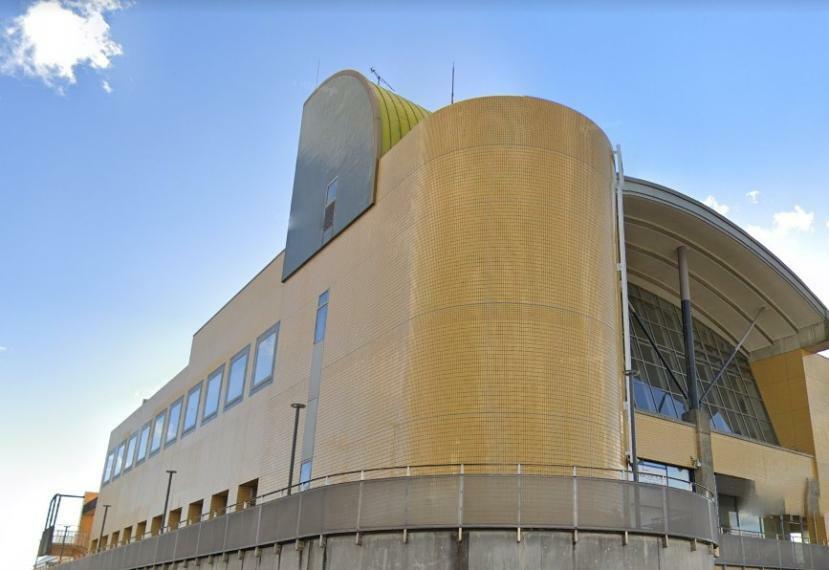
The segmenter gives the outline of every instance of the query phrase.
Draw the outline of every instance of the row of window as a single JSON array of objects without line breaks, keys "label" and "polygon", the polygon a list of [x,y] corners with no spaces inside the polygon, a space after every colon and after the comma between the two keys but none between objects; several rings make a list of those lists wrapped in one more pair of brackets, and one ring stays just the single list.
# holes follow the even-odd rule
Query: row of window
[{"label": "row of window", "polygon": [[[687,382],[684,369],[685,351],[680,308],[633,284],[629,284],[630,302],[648,333],[646,334],[635,319],[631,319],[631,349],[634,368],[637,372],[634,382],[634,402],[638,409],[680,419],[687,409],[685,399],[671,377],[668,368],[687,394]],[[717,431],[736,434],[767,443],[777,444],[776,437],[746,357],[739,351],[722,376],[710,391],[702,405],[710,413],[712,428]],[[704,391],[709,388],[716,374],[733,350],[733,345],[701,322],[694,320],[695,354],[700,387]],[[665,363],[660,359],[650,341],[648,335],[654,340]]]},{"label": "row of window", "polygon": [[[230,361],[225,375],[226,364],[222,365],[182,396],[144,425],[136,432],[108,453],[103,471],[103,484],[110,482],[160,451],[176,442],[178,438],[195,430],[201,415],[201,426],[218,416],[224,382],[223,411],[242,401],[248,374],[248,362],[250,350],[250,344],[237,353]],[[258,337],[255,346],[249,396],[273,381],[276,361],[279,327],[279,322]]]}]

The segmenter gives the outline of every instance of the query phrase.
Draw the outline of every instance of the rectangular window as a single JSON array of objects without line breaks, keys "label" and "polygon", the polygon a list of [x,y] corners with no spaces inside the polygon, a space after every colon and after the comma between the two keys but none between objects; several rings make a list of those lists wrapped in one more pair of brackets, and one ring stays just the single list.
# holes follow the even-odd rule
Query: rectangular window
[{"label": "rectangular window", "polygon": [[184,419],[183,434],[187,434],[195,428],[197,423],[199,406],[200,405],[202,384],[200,382],[198,385],[191,389],[187,396],[186,409]]},{"label": "rectangular window", "polygon": [[307,460],[301,463],[300,472],[299,490],[302,491],[307,490],[310,486],[310,482],[312,470],[312,460]]},{"label": "rectangular window", "polygon": [[336,178],[330,182],[326,189],[326,193],[323,217],[323,243],[327,242],[332,237],[333,233],[334,218],[336,197],[337,193],[338,179]]},{"label": "rectangular window", "polygon": [[189,504],[188,511],[187,522],[191,525],[200,522],[203,510],[203,499]]},{"label": "rectangular window", "polygon": [[134,463],[136,447],[137,445],[138,433],[136,432],[129,440],[127,445],[126,452],[126,457],[125,461],[124,472],[132,468]]},{"label": "rectangular window", "polygon": [[261,335],[257,340],[254,359],[254,368],[252,380],[251,393],[260,387],[272,381],[274,376],[276,356],[276,350],[278,342],[279,322],[276,325]]},{"label": "rectangular window", "polygon": [[111,480],[113,464],[114,464],[114,451],[111,451],[106,458],[103,476],[103,483],[106,484]]},{"label": "rectangular window", "polygon": [[672,487],[690,491],[692,490],[691,477],[691,473],[689,469],[685,468],[653,461],[641,460],[639,462],[640,482]]},{"label": "rectangular window", "polygon": [[324,340],[325,335],[328,307],[329,293],[327,290],[319,296],[318,307],[316,315],[314,342],[316,344]]},{"label": "rectangular window", "polygon": [[225,489],[225,491],[215,494],[211,497],[210,508],[210,519],[225,514],[227,508],[229,491]]},{"label": "rectangular window", "polygon": [[165,446],[169,445],[175,442],[178,436],[180,424],[183,399],[180,398],[170,406],[165,442]]},{"label": "rectangular window", "polygon": [[119,477],[122,471],[124,463],[124,455],[126,442],[122,442],[118,447],[115,454],[115,461],[113,473],[113,479]]},{"label": "rectangular window", "polygon": [[138,443],[138,450],[136,462],[136,465],[139,464],[146,459],[148,450],[150,429],[150,424],[148,421],[142,428],[139,436]]},{"label": "rectangular window", "polygon": [[163,432],[166,416],[166,409],[157,415],[154,421],[150,452],[151,455],[158,452],[161,446],[163,437]]},{"label": "rectangular window", "polygon": [[247,372],[248,355],[250,346],[247,346],[235,356],[231,361],[228,375],[227,388],[225,399],[225,409],[240,401],[243,395],[245,380]]},{"label": "rectangular window", "polygon": [[203,423],[217,415],[219,407],[221,388],[224,370],[223,364],[208,377],[206,386],[202,422]]}]

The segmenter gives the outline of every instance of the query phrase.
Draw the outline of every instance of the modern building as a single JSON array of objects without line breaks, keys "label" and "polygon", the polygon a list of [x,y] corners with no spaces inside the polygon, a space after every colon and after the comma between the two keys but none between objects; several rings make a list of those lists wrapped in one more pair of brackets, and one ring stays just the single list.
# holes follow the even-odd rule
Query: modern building
[{"label": "modern building", "polygon": [[111,432],[89,547],[95,554],[71,565],[72,569],[200,567],[215,568],[709,568],[717,567],[829,568],[826,518],[829,513],[829,361],[816,353],[829,347],[829,313],[819,299],[780,260],[734,224],[697,201],[656,183],[623,176],[621,158],[599,126],[572,109],[534,97],[487,97],[455,103],[432,113],[348,70],[321,83],[304,105],[286,247],[194,334],[188,365]]}]

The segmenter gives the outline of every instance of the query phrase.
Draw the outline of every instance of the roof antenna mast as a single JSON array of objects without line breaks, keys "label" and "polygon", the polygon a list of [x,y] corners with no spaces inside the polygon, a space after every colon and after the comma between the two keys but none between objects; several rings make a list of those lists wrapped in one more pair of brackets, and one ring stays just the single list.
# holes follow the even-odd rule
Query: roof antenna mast
[{"label": "roof antenna mast", "polygon": [[453,60],[452,64],[451,85],[450,104],[454,104],[454,97],[455,75],[455,63]]},{"label": "roof antenna mast", "polygon": [[383,78],[378,74],[374,67],[370,67],[370,71],[376,78],[377,85],[381,87],[381,83],[388,87],[391,91],[395,91],[395,89]]}]

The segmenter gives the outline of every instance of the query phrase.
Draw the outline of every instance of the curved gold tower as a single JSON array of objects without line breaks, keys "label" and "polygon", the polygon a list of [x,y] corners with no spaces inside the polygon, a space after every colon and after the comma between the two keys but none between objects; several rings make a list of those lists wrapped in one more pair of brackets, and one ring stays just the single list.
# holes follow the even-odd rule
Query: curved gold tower
[{"label": "curved gold tower", "polygon": [[459,103],[436,112],[422,123],[412,208],[419,212],[412,243],[411,334],[409,338],[406,391],[409,453],[411,463],[450,462],[555,463],[621,467],[623,460],[621,357],[618,278],[615,268],[616,237],[613,211],[612,152],[607,137],[593,122],[569,108],[538,99],[522,97],[488,97]]}]

